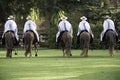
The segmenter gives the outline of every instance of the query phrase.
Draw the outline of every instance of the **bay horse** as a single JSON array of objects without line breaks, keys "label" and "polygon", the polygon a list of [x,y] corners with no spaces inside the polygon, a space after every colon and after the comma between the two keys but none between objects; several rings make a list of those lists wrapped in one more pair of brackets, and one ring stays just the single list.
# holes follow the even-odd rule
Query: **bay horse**
[{"label": "bay horse", "polygon": [[81,56],[86,57],[88,57],[88,53],[90,41],[90,33],[86,31],[83,31],[80,35],[80,42],[82,49],[82,51]]},{"label": "bay horse", "polygon": [[33,31],[31,30],[29,30],[25,32],[24,35],[24,43],[25,53],[25,57],[27,57],[28,53],[30,58],[32,56],[31,52],[32,46],[33,44],[35,48],[35,56],[37,57],[38,56],[37,53],[38,49],[37,51],[37,44],[35,44],[35,36]]},{"label": "bay horse", "polygon": [[63,56],[67,55],[68,56],[72,56],[71,52],[72,42],[72,36],[70,32],[65,31],[65,33],[64,31],[61,37],[61,40],[60,40],[62,48],[63,54]]},{"label": "bay horse", "polygon": [[110,56],[114,56],[114,48],[116,44],[116,35],[114,31],[110,29],[106,31],[105,38],[105,43],[106,47],[110,48],[109,49],[109,52]]},{"label": "bay horse", "polygon": [[6,57],[11,58],[12,58],[12,52],[14,47],[15,41],[15,36],[13,31],[7,31],[5,34],[5,45],[7,50]]}]

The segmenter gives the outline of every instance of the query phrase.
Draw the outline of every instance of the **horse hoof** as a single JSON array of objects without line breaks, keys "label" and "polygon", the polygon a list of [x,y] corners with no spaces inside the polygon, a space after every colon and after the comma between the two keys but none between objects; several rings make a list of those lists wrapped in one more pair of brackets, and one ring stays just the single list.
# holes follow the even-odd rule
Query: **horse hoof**
[{"label": "horse hoof", "polygon": [[17,55],[17,53],[14,54]]},{"label": "horse hoof", "polygon": [[69,55],[72,56],[72,54]]},{"label": "horse hoof", "polygon": [[35,54],[35,58],[36,57],[39,55]]}]

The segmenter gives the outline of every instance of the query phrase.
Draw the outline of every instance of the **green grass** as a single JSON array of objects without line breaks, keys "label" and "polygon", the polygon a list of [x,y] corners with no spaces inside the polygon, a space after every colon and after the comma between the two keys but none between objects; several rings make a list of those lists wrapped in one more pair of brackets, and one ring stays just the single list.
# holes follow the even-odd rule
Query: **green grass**
[{"label": "green grass", "polygon": [[115,57],[110,57],[107,50],[99,50],[89,51],[89,56],[88,58],[84,58],[80,57],[80,54],[81,50],[72,50],[73,57],[62,57],[62,55],[63,55],[61,50],[57,50],[53,49],[52,50],[46,49],[40,49],[38,53],[39,56],[37,57],[38,58],[34,57],[34,53],[33,51],[32,58],[25,58],[24,55],[24,50],[22,50],[22,49],[18,51],[18,55],[17,56],[13,54],[13,58],[11,59],[6,58],[5,55],[5,50],[1,50],[0,53],[0,80],[119,80],[120,78],[120,51],[117,51]]}]

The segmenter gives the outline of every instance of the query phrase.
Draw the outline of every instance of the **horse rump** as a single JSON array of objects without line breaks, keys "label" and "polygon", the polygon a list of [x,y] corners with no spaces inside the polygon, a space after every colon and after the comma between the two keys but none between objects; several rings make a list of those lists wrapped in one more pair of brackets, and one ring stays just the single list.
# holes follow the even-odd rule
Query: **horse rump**
[{"label": "horse rump", "polygon": [[105,43],[106,47],[110,48],[109,49],[109,52],[111,56],[114,56],[114,48],[116,44],[116,35],[114,31],[110,30],[108,30],[105,35]]},{"label": "horse rump", "polygon": [[81,33],[80,36],[80,42],[81,46],[83,49],[81,55],[82,56],[87,57],[88,55],[89,46],[90,42],[90,34],[87,32],[85,31]]}]

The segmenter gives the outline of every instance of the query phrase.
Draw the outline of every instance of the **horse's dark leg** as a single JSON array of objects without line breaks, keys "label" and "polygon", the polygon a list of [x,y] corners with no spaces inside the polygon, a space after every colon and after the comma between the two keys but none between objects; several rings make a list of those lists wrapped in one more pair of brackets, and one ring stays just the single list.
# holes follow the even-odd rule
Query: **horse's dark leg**
[{"label": "horse's dark leg", "polygon": [[30,56],[28,57],[32,57],[31,50],[30,52]]},{"label": "horse's dark leg", "polygon": [[88,57],[88,48],[86,48],[85,56],[83,57]]},{"label": "horse's dark leg", "polygon": [[27,57],[27,50],[25,53],[25,57]]},{"label": "horse's dark leg", "polygon": [[34,45],[35,49],[35,57],[37,57],[38,56],[37,51],[38,53],[37,44]]},{"label": "horse's dark leg", "polygon": [[65,55],[64,48],[62,46],[63,56],[64,58]]},{"label": "horse's dark leg", "polygon": [[7,52],[6,57],[8,58],[12,58],[12,50],[8,49],[7,48]]},{"label": "horse's dark leg", "polygon": [[9,57],[12,58],[12,50],[11,48]]},{"label": "horse's dark leg", "polygon": [[9,50],[7,49],[6,57],[9,57]]},{"label": "horse's dark leg", "polygon": [[18,51],[19,50],[15,48],[15,55],[17,55]]}]

